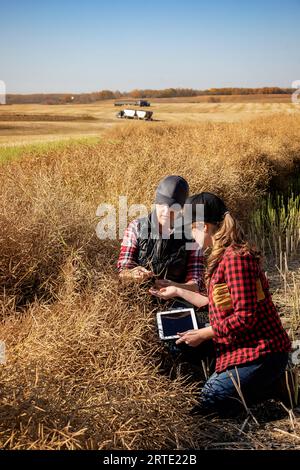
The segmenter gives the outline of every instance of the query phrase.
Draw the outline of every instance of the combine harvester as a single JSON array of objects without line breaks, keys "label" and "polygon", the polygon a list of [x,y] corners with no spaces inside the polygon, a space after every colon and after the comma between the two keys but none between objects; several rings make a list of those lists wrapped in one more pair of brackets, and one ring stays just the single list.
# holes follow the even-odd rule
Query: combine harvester
[{"label": "combine harvester", "polygon": [[119,111],[116,115],[116,117],[126,119],[139,119],[148,121],[152,120],[153,113],[152,111],[136,110],[129,109],[125,109],[121,111]]}]

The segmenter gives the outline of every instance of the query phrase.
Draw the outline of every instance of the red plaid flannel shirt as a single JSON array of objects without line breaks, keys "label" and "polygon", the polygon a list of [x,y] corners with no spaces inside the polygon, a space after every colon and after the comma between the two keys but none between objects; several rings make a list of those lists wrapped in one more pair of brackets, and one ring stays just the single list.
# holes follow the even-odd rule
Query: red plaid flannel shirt
[{"label": "red plaid flannel shirt", "polygon": [[[139,227],[139,220],[135,219],[130,223],[125,231],[122,243],[119,257],[117,265],[117,268],[119,272],[125,269],[131,269],[138,265],[138,249]],[[185,282],[194,281],[198,283],[199,289],[202,292],[206,295],[206,291],[204,279],[205,265],[204,258],[200,249],[193,250],[188,250],[188,261]]]},{"label": "red plaid flannel shirt", "polygon": [[[277,311],[270,294],[268,282],[257,261],[251,254],[240,254],[232,247],[227,248],[221,261],[212,276],[209,288],[209,313],[210,323],[215,333],[214,341],[216,348],[216,371],[221,372],[232,366],[252,361],[268,353],[275,352],[289,352],[291,345],[289,338],[283,327]],[[226,283],[231,297],[232,307],[228,309],[216,305],[213,297],[214,285]],[[265,298],[258,302],[256,282],[260,278]]]}]

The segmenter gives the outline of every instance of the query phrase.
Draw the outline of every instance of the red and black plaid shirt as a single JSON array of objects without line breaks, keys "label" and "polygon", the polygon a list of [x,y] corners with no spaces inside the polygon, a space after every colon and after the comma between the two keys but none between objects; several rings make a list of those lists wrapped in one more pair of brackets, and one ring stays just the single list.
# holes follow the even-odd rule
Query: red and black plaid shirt
[{"label": "red and black plaid shirt", "polygon": [[[139,224],[139,220],[135,219],[130,223],[125,231],[122,243],[119,257],[117,265],[117,268],[119,272],[125,269],[131,269],[138,265],[138,240],[140,235]],[[204,279],[205,263],[201,250],[197,249],[193,250],[188,250],[188,261],[185,282],[194,281],[198,284],[200,291],[204,293],[206,292]]]},{"label": "red and black plaid shirt", "polygon": [[[216,371],[221,372],[232,366],[252,361],[268,353],[275,352],[289,352],[291,345],[289,338],[283,327],[277,311],[270,294],[268,282],[257,261],[252,254],[241,254],[232,247],[225,249],[224,256],[212,276],[209,288],[209,313],[210,323],[215,333],[215,340],[217,362],[216,363]],[[213,294],[215,284],[226,284],[231,298],[232,306],[227,308],[216,305]],[[259,301],[257,295],[257,279],[260,279],[265,299]]]}]

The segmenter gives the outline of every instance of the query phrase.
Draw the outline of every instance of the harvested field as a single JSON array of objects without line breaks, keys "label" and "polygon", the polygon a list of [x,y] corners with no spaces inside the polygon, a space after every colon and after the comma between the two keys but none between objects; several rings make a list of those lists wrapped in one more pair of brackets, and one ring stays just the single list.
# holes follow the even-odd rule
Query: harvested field
[{"label": "harvested field", "polygon": [[[83,142],[33,153],[24,151],[21,158],[4,164],[0,168],[0,185],[1,313],[0,338],[6,342],[7,364],[0,366],[0,447],[8,449],[160,449],[225,448],[243,449],[299,448],[300,431],[296,411],[291,416],[279,403],[253,410],[259,424],[239,420],[199,419],[189,416],[200,384],[192,383],[183,371],[173,379],[160,369],[162,351],[156,335],[153,306],[146,291],[141,288],[126,288],[119,283],[115,268],[120,240],[99,240],[94,232],[97,224],[96,209],[100,203],[107,202],[117,207],[120,194],[128,197],[128,203],[145,203],[150,207],[157,182],[167,174],[180,174],[189,180],[192,192],[210,190],[222,196],[237,216],[246,224],[251,214],[274,182],[278,190],[284,190],[291,175],[299,171],[300,147],[300,114],[277,113],[239,122],[145,123],[126,123],[104,132],[102,140],[93,143]],[[275,259],[270,258],[272,289],[276,289],[275,301],[282,309],[287,322],[292,318],[293,310],[276,270]],[[298,266],[289,263],[290,269],[299,275]],[[286,275],[291,286],[292,272]],[[296,281],[295,293],[300,292]],[[296,323],[293,334],[298,335]]]}]

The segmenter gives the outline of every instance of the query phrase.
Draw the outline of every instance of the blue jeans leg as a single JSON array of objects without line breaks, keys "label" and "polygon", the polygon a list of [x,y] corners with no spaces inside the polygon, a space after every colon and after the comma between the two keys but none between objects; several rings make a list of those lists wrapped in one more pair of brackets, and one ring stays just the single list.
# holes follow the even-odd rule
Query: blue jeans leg
[{"label": "blue jeans leg", "polygon": [[243,408],[242,401],[237,392],[231,376],[231,373],[236,382],[240,381],[240,388],[247,405],[250,405],[269,397],[268,395],[273,383],[284,373],[288,360],[288,353],[270,353],[258,360],[234,367],[232,367],[225,371],[220,373],[215,372],[208,380],[202,389],[200,405],[204,410],[213,411],[235,413]]}]

